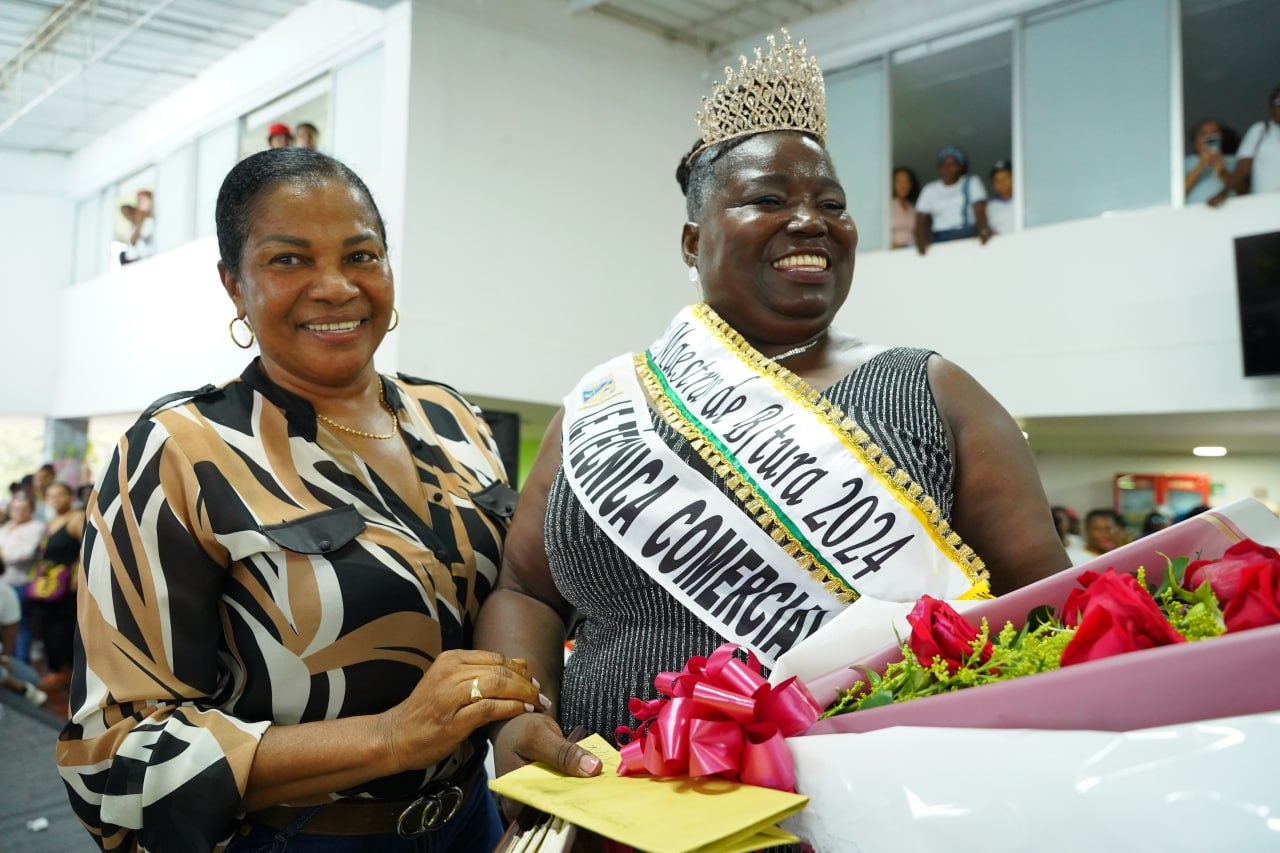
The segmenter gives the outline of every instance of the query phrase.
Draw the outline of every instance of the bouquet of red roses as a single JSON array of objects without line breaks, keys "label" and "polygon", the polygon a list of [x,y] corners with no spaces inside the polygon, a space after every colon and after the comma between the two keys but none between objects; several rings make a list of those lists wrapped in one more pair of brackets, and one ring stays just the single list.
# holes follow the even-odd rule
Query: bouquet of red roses
[{"label": "bouquet of red roses", "polygon": [[1080,586],[1070,592],[1058,610],[1044,605],[1032,609],[1021,628],[1008,621],[994,636],[986,618],[975,626],[946,603],[926,596],[919,600],[907,618],[912,630],[902,646],[903,660],[888,664],[883,673],[864,669],[866,677],[845,690],[823,715],[827,717],[981,685],[990,684],[1139,650],[1211,639],[1221,635],[1280,623],[1280,552],[1247,539],[1230,547],[1221,559],[1191,561],[1188,557],[1167,558],[1160,585],[1154,589],[1143,568],[1135,575],[1108,570],[1082,572],[1077,579]]}]

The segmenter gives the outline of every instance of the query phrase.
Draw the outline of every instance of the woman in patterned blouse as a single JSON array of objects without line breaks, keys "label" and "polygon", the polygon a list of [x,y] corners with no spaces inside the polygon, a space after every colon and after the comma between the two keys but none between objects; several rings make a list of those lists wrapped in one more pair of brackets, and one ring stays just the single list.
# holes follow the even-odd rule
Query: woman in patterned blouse
[{"label": "woman in patterned blouse", "polygon": [[88,505],[70,721],[61,735],[57,757],[73,808],[105,850],[488,850],[502,832],[484,780],[481,726],[548,707],[524,662],[468,649],[480,604],[492,589],[514,500],[489,431],[475,409],[445,385],[376,373],[372,357],[393,320],[394,289],[382,219],[364,183],[343,164],[310,149],[279,149],[253,155],[228,174],[216,202],[221,280],[236,309],[231,337],[254,335],[261,353],[235,381],[165,398],[152,406],[121,440]]}]

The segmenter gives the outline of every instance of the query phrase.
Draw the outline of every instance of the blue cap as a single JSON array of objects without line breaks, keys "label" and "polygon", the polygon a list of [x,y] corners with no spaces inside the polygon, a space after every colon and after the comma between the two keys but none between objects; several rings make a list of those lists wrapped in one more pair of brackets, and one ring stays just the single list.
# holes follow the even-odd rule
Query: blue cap
[{"label": "blue cap", "polygon": [[948,157],[955,157],[961,166],[967,166],[967,157],[961,149],[955,146],[946,146],[939,151],[937,157],[937,162],[939,166]]}]

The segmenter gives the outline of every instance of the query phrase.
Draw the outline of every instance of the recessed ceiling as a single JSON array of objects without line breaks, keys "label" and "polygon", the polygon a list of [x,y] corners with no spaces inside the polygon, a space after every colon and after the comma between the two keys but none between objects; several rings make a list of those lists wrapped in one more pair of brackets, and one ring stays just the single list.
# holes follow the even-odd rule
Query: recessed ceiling
[{"label": "recessed ceiling", "polygon": [[181,88],[207,67],[242,46],[307,0],[3,0],[0,4],[0,148],[69,153],[79,149],[163,97]]}]

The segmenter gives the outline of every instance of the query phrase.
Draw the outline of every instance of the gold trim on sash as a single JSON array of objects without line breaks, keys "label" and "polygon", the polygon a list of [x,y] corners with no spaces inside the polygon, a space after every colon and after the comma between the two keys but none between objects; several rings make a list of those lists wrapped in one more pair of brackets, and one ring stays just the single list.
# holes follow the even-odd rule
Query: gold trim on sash
[{"label": "gold trim on sash", "polygon": [[645,353],[637,353],[634,358],[635,368],[642,384],[663,420],[683,437],[733,493],[749,517],[782,548],[784,552],[842,603],[848,604],[859,599],[859,594],[842,577],[830,570],[823,560],[792,535],[773,510],[771,502],[762,497],[750,481],[739,476],[713,445],[704,440],[699,430],[685,419],[667,396],[659,380],[647,362]]},{"label": "gold trim on sash", "polygon": [[[934,499],[902,469],[854,421],[807,382],[752,347],[708,305],[701,303],[691,307],[695,317],[737,358],[768,381],[789,400],[813,413],[856,459],[892,493],[900,496],[900,503],[914,515],[937,546],[963,571],[971,585],[960,599],[991,598],[987,573],[983,562],[950,526]],[[858,593],[825,566],[825,562],[803,547],[779,521],[770,506],[734,470],[671,403],[641,353],[636,358],[636,370],[664,420],[682,435],[743,503],[749,516],[817,579],[846,601],[856,600]]]}]

